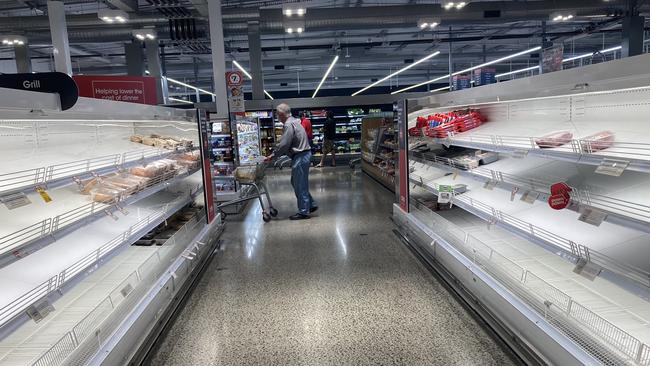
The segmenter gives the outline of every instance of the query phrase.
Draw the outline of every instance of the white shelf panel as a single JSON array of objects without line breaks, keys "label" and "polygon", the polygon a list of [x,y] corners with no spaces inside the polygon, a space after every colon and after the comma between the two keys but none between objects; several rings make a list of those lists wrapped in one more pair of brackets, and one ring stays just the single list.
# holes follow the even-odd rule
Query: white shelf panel
[{"label": "white shelf panel", "polygon": [[[550,193],[550,187],[553,183],[564,182],[574,189],[571,194],[573,204],[571,209],[578,211],[582,206],[591,207],[608,212],[607,221],[638,230],[650,233],[650,196],[644,193],[650,191],[650,176],[639,172],[628,171],[622,177],[614,177],[595,173],[593,168],[566,162],[550,160],[536,157],[530,157],[523,159],[512,158],[501,154],[498,161],[469,170],[459,172],[483,182],[489,180],[497,182],[505,189],[519,188],[521,193],[525,190],[533,190],[540,193],[538,199],[543,202],[547,200]],[[411,159],[425,162],[454,172],[453,162],[446,158],[429,155],[424,158],[415,157]]]},{"label": "white shelf panel", "polygon": [[[650,263],[646,262],[650,255],[650,246],[641,244],[650,241],[650,235],[642,232],[606,222],[597,227],[577,220],[578,214],[572,211],[565,210],[557,211],[552,209],[545,203],[536,201],[532,205],[519,200],[520,192],[514,200],[510,201],[511,192],[497,188],[492,190],[484,189],[482,183],[462,175],[457,175],[456,179],[445,170],[434,167],[428,167],[416,162],[416,172],[412,173],[412,179],[419,180],[416,176],[422,176],[422,180],[427,188],[435,191],[435,184],[443,184],[448,185],[463,184],[467,185],[467,192],[456,198],[457,204],[460,205],[459,198],[470,198],[483,204],[559,236],[564,239],[579,244],[606,255],[618,262],[636,267],[646,272],[650,272]],[[543,239],[554,245],[554,242]],[[484,214],[490,215],[489,211]]]},{"label": "white shelf panel", "polygon": [[[0,255],[4,255],[19,249],[26,244],[56,233],[58,229],[64,228],[68,225],[74,225],[91,216],[102,214],[103,209],[112,212],[117,209],[113,204],[93,203],[91,196],[81,194],[77,185],[73,183],[49,191],[52,201],[46,204],[36,192],[27,195],[33,204],[10,210],[3,206],[0,207],[0,219],[4,224],[0,230]],[[152,185],[119,202],[120,207],[137,201],[186,178],[189,174],[185,172],[174,176],[170,174],[161,176],[159,182],[151,180]],[[28,238],[17,234],[17,232],[25,232],[30,227],[42,228],[44,220],[52,219],[52,225],[45,230],[38,231]],[[57,215],[69,215],[64,218],[54,227]],[[21,257],[27,253],[19,253]],[[75,214],[69,214],[73,209]],[[24,237],[25,240],[16,240]]]},{"label": "white shelf panel", "polygon": [[149,247],[130,246],[124,250],[83,279],[53,303],[55,310],[39,323],[31,321],[24,322],[9,335],[0,341],[0,365],[30,364],[46,351],[105,298],[110,292],[130,275],[153,253],[159,248],[155,246]]},{"label": "white shelf panel", "polygon": [[[202,175],[198,172],[183,180],[170,186],[168,190],[158,192],[127,207],[128,215],[116,214],[120,218],[116,221],[108,216],[94,221],[83,227],[60,238],[53,243],[20,260],[0,269],[0,318],[5,323],[16,309],[5,307],[19,299],[23,299],[26,294],[36,288],[42,288],[37,293],[43,295],[49,287],[39,287],[55,278],[55,287],[60,286],[72,276],[85,269],[87,257],[119,238],[128,238],[139,231],[157,224],[176,210],[190,201],[189,192],[198,193],[202,182]],[[22,308],[36,300],[35,298],[18,307]],[[139,228],[131,234],[128,230],[132,227]],[[148,220],[153,216],[153,221]]]},{"label": "white shelf panel", "polygon": [[570,296],[577,302],[587,307],[615,325],[629,333],[647,344],[650,340],[650,310],[647,300],[640,298],[605,279],[598,277],[592,281],[574,273],[572,264],[501,228],[493,226],[488,230],[484,221],[463,210],[443,210],[436,213],[478,238],[487,245],[523,268],[527,269]]}]

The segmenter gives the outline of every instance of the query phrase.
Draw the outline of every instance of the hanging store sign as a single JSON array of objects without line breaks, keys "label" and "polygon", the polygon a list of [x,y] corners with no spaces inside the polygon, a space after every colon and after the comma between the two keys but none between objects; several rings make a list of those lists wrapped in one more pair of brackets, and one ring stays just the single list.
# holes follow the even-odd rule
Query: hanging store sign
[{"label": "hanging store sign", "polygon": [[79,90],[73,79],[68,74],[57,72],[49,72],[45,73],[31,73],[9,74],[0,74],[0,87],[5,88],[48,93],[55,93],[59,95],[60,99],[60,104],[61,110],[66,110],[74,106],[79,96]]},{"label": "hanging store sign", "polygon": [[79,95],[83,97],[152,105],[157,105],[157,95],[156,78],[152,77],[126,76],[83,75],[82,75],[75,75],[73,78],[79,89]]},{"label": "hanging store sign", "polygon": [[244,115],[245,111],[245,107],[243,87],[244,77],[242,72],[238,71],[233,71],[229,72],[226,72],[226,81],[228,93],[228,98],[230,113],[238,115]]},{"label": "hanging store sign", "polygon": [[563,45],[556,46],[544,49],[542,53],[542,73],[546,73],[551,72],[558,71],[562,70],[563,58]]}]

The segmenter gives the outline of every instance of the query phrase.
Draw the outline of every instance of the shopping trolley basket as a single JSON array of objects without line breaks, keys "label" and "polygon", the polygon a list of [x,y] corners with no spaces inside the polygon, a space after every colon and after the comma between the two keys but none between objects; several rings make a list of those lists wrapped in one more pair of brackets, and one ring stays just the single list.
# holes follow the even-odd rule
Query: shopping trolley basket
[{"label": "shopping trolley basket", "polygon": [[[269,222],[272,217],[276,217],[278,212],[273,206],[266,185],[263,180],[265,176],[265,170],[268,163],[259,163],[252,165],[243,165],[236,168],[233,173],[235,178],[241,187],[242,196],[236,199],[219,204],[217,208],[225,219],[226,214],[222,208],[232,205],[236,205],[246,201],[258,199],[262,209],[262,217],[265,222]],[[262,196],[265,196],[268,203],[268,211],[266,208]]]}]

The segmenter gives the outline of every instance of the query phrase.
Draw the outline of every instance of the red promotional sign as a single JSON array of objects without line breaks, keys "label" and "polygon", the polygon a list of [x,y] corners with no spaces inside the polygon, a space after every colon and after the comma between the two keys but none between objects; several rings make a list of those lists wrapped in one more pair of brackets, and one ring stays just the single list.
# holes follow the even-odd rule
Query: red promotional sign
[{"label": "red promotional sign", "polygon": [[157,105],[157,97],[156,78],[152,77],[124,76],[81,75],[75,75],[73,78],[79,89],[79,96],[92,98],[144,104]]},{"label": "red promotional sign", "polygon": [[570,194],[569,194],[572,190],[566,183],[560,182],[561,183],[556,183],[551,186],[551,194],[549,197],[548,202],[550,207],[556,210],[560,210],[566,208],[569,204],[571,200]]}]

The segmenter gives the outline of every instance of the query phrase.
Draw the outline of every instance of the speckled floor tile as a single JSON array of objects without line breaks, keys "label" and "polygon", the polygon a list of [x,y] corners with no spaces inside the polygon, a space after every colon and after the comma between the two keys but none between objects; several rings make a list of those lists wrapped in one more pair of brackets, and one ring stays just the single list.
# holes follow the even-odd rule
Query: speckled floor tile
[{"label": "speckled floor tile", "polygon": [[229,218],[223,237],[222,251],[209,266],[170,330],[155,350],[150,365],[511,365],[516,363],[455,300],[392,234],[393,225],[389,218],[393,195],[368,178],[347,168],[312,170],[311,190],[320,207],[314,218],[306,221],[290,221],[285,218],[296,211],[295,199],[286,173],[267,176],[275,207],[281,212],[278,219],[266,224],[262,222],[257,204],[252,204],[244,215]]}]

